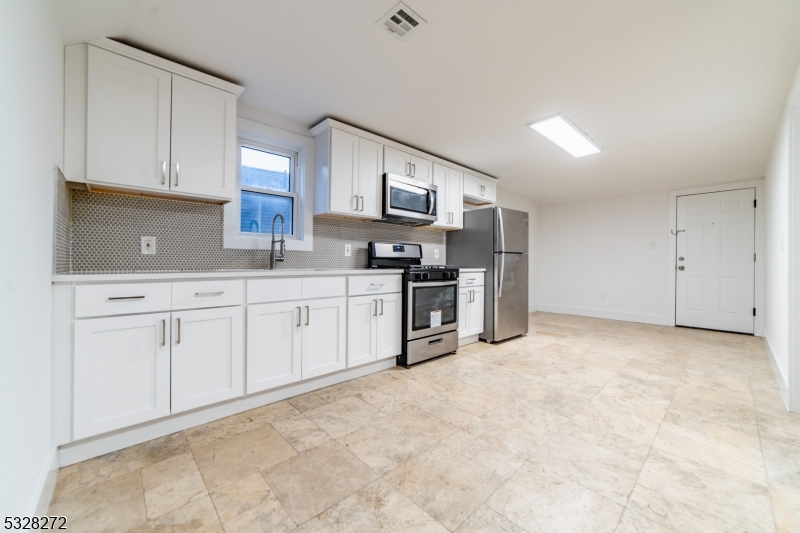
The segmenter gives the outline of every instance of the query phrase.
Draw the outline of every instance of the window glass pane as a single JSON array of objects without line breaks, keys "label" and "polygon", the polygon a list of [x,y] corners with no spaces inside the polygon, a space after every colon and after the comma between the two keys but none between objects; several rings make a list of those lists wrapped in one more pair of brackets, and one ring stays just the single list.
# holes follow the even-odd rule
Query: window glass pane
[{"label": "window glass pane", "polygon": [[291,158],[287,156],[241,146],[241,181],[242,185],[267,189],[290,192],[291,184]]},{"label": "window glass pane", "polygon": [[[245,191],[241,191],[241,221],[240,230],[244,233],[254,233],[271,234],[273,217],[278,213],[283,215],[285,222],[285,227],[284,231],[286,235],[293,235],[293,198]],[[280,218],[275,225],[276,233],[280,234]]]}]

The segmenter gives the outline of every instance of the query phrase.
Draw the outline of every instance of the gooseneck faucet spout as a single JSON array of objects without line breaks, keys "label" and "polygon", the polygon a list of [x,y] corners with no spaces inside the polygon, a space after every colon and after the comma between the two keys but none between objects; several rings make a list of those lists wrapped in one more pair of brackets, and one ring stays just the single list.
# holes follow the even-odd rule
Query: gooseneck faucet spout
[{"label": "gooseneck faucet spout", "polygon": [[[284,235],[285,221],[283,215],[278,213],[273,217],[272,226],[272,239],[271,246],[270,265],[269,270],[276,270],[276,262],[283,262],[285,259],[285,242]],[[281,221],[281,236],[279,240],[276,240],[275,235],[275,222],[279,217]],[[280,244],[279,252],[277,254],[275,247],[276,243]]]}]

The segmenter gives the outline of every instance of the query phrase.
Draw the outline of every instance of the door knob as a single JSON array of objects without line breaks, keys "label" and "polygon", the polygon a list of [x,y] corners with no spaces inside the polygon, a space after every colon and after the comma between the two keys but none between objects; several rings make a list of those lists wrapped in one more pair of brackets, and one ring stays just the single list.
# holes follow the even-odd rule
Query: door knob
[{"label": "door knob", "polygon": [[683,258],[682,256],[677,259],[680,261],[684,261],[684,256]]},{"label": "door knob", "polygon": [[678,270],[682,271],[686,269],[685,268],[682,264],[681,266],[678,266]]}]

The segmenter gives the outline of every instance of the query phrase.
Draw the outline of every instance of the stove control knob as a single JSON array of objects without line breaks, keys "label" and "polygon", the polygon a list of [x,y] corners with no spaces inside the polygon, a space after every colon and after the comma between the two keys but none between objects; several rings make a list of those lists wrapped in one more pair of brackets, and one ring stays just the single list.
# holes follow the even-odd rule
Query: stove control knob
[{"label": "stove control knob", "polygon": [[426,272],[427,273],[422,273],[422,278],[423,280],[427,280],[430,279],[430,274]]}]

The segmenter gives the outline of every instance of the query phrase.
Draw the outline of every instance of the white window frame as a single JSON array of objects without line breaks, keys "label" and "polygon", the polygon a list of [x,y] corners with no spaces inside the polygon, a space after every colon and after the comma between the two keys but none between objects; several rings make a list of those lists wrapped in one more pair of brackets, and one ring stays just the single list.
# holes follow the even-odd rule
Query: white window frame
[{"label": "white window frame", "polygon": [[[272,237],[271,233],[241,233],[241,190],[294,197],[293,235],[285,235],[287,250],[313,251],[314,159],[314,142],[312,138],[242,118],[237,118],[237,128],[239,141],[237,145],[237,180],[234,200],[226,204],[223,209],[224,224],[223,247],[229,249],[247,249],[270,250]],[[294,166],[290,193],[279,191],[242,186],[240,178],[241,145],[292,156]],[[276,224],[276,233],[281,229]]]},{"label": "white window frame", "polygon": [[[280,148],[261,144],[240,138],[237,147],[238,151],[237,156],[237,193],[244,191],[262,194],[292,198],[292,233],[285,233],[285,237],[294,237],[297,233],[297,219],[299,196],[296,191],[295,179],[297,171],[297,153]],[[266,188],[244,185],[241,180],[241,153],[242,147],[286,157],[290,159],[290,175],[289,192]],[[239,231],[244,235],[253,235],[257,236],[266,235],[264,232],[257,234],[241,231],[241,212],[240,215],[240,227]],[[276,225],[276,232],[280,231],[280,226]],[[262,228],[271,231],[271,228]]]}]

